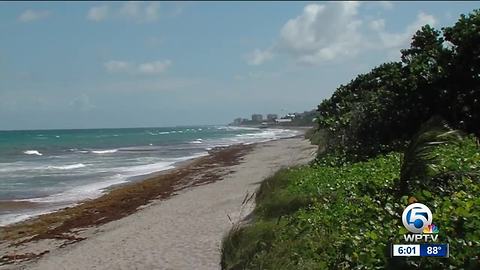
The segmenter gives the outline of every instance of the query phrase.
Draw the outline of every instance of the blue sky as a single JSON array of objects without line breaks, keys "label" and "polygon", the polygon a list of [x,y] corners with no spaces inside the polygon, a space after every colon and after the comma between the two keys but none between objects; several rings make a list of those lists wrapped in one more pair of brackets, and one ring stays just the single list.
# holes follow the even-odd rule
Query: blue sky
[{"label": "blue sky", "polygon": [[478,2],[383,2],[73,2],[0,2],[0,129],[80,128],[162,126],[229,123],[235,117],[247,117],[252,113],[279,113],[309,110],[331,95],[337,86],[383,62],[399,59],[399,50],[408,46],[410,37],[421,25],[430,24],[439,29],[453,24],[461,13],[467,13],[479,7]]}]

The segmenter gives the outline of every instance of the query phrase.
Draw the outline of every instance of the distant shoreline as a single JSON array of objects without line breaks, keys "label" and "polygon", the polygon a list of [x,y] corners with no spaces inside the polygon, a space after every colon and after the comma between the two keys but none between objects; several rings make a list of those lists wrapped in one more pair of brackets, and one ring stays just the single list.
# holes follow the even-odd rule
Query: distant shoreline
[{"label": "distant shoreline", "polygon": [[[271,124],[263,126],[266,128],[276,129],[274,128],[281,129],[285,129],[300,130],[304,131],[315,127],[313,126],[303,126],[285,125],[280,125],[276,124],[270,125]],[[259,123],[260,124],[256,124],[250,125],[251,124],[245,125],[234,125],[232,124],[227,126],[236,127],[257,128],[260,128],[261,124]]]}]

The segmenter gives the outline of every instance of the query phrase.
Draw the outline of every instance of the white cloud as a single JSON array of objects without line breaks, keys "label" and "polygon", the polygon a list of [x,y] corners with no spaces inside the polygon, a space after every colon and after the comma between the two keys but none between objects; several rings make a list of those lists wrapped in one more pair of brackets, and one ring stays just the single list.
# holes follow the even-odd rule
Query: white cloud
[{"label": "white cloud", "polygon": [[141,63],[137,65],[126,61],[111,60],[103,64],[108,73],[122,73],[139,74],[143,74],[150,75],[159,74],[165,72],[169,68],[173,61],[170,60],[156,61]]},{"label": "white cloud", "polygon": [[26,23],[29,22],[40,20],[46,18],[50,15],[50,12],[46,10],[36,10],[28,9],[26,10],[17,17],[18,21]]},{"label": "white cloud", "polygon": [[298,62],[313,64],[343,56],[356,54],[362,44],[362,36],[359,31],[362,21],[357,17],[359,2],[333,2],[324,5],[314,4],[307,5],[300,16],[289,20],[282,28],[280,32],[280,39],[279,43],[280,49],[284,50],[295,57]]},{"label": "white cloud", "polygon": [[[256,49],[247,55],[246,60],[249,65],[259,65],[272,58],[276,55],[288,55],[298,63],[303,64],[318,64],[330,61],[335,61],[370,51],[383,52],[390,56],[395,50],[397,56],[400,49],[408,47],[412,35],[422,26],[426,24],[435,25],[436,19],[431,15],[420,12],[415,21],[408,25],[404,31],[398,32],[390,32],[386,30],[386,21],[382,18],[373,19],[359,15],[360,2],[331,2],[324,4],[307,4],[300,15],[287,21],[280,30],[280,34],[275,44],[266,50]],[[382,3],[388,8],[391,3]]]},{"label": "white cloud", "polygon": [[138,66],[138,70],[140,73],[147,74],[158,74],[163,72],[171,65],[171,61],[170,60],[166,60],[164,61],[157,61],[145,63],[143,63]]},{"label": "white cloud", "polygon": [[370,28],[375,31],[380,31],[384,30],[385,26],[385,20],[383,19],[379,19],[371,21],[369,23]]},{"label": "white cloud", "polygon": [[363,41],[362,36],[359,31],[362,22],[357,15],[357,11],[360,4],[357,2],[332,2],[327,4],[310,4],[305,7],[302,13],[298,17],[291,19],[281,28],[279,39],[275,46],[268,50],[263,51],[258,49],[252,52],[247,60],[248,64],[254,64],[258,65],[273,57],[273,51],[287,54],[293,57],[297,62],[305,64],[316,64],[344,56],[356,54],[362,46]]},{"label": "white cloud", "polygon": [[273,54],[270,49],[265,50],[255,49],[255,50],[247,55],[246,56],[246,60],[249,65],[260,65],[266,61],[267,61],[273,58]]},{"label": "white cloud", "polygon": [[378,29],[378,32],[382,46],[387,49],[393,49],[398,51],[402,48],[407,48],[409,45],[412,37],[418,29],[427,24],[434,26],[437,22],[434,16],[427,14],[421,11],[417,16],[416,20],[412,23],[407,26],[404,32],[398,33],[390,33],[384,30],[385,24],[381,25],[383,26]]},{"label": "white cloud", "polygon": [[109,13],[109,7],[105,5],[101,6],[97,6],[90,8],[87,14],[87,19],[93,21],[98,22],[104,20],[108,17]]},{"label": "white cloud", "polygon": [[124,2],[121,6],[113,7],[105,5],[101,6],[97,6],[90,8],[87,14],[87,19],[98,22],[109,19],[118,19],[139,22],[154,22],[158,20],[160,16],[159,9],[160,11],[160,5],[156,2],[145,2],[132,1],[128,2]]},{"label": "white cloud", "polygon": [[128,62],[122,61],[113,60],[106,62],[104,65],[107,71],[111,73],[119,72],[123,72],[131,70],[130,69],[130,65]]}]

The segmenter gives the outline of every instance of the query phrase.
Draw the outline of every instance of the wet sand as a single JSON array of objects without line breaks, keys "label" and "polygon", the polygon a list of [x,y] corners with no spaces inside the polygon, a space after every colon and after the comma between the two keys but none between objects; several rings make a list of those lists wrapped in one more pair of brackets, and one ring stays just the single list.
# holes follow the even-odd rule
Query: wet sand
[{"label": "wet sand", "polygon": [[117,188],[102,197],[84,204],[1,230],[0,263],[4,264],[0,269],[218,269],[220,260],[220,246],[222,237],[231,227],[233,222],[241,221],[252,209],[254,200],[249,200],[262,180],[281,168],[306,163],[314,157],[316,147],[301,138],[290,138],[247,146],[236,146],[216,150],[209,156],[198,159],[178,169],[152,177],[146,180]]}]

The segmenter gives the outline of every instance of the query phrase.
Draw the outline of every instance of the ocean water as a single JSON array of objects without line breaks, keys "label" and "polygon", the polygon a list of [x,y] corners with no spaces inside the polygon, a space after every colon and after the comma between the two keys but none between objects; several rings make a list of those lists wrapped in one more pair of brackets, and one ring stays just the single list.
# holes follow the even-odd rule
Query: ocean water
[{"label": "ocean water", "polygon": [[194,127],[109,129],[69,130],[5,131],[0,131],[0,226],[20,221],[30,217],[77,203],[81,200],[98,197],[110,186],[127,182],[152,173],[173,168],[179,162],[206,155],[210,149],[220,146],[227,146],[235,144],[247,144],[294,136],[299,132],[283,129],[265,129],[219,126],[198,126]]}]

